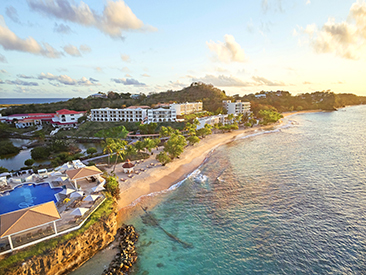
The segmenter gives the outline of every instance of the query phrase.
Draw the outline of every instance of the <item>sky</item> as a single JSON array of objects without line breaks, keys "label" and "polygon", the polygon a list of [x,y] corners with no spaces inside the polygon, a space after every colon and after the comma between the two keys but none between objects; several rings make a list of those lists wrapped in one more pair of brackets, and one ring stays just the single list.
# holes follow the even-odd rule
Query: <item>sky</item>
[{"label": "sky", "polygon": [[223,90],[229,95],[241,95],[265,91],[285,90],[295,94],[327,90],[337,93],[352,93],[366,96],[366,2],[343,0],[267,0],[247,1],[239,0],[219,1],[215,0],[155,1],[140,0],[88,1],[58,0],[0,0],[0,98],[61,98],[84,97],[95,93],[112,91],[120,93],[147,94],[181,89],[196,81],[211,84]]}]

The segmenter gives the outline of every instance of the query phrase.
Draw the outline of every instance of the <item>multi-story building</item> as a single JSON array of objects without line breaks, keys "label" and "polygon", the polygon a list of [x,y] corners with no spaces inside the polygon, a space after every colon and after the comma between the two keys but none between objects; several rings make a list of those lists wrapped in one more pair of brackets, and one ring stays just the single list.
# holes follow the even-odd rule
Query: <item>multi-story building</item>
[{"label": "multi-story building", "polygon": [[36,125],[40,125],[44,123],[48,124],[51,123],[55,127],[62,127],[66,126],[68,127],[72,126],[76,126],[79,117],[83,116],[85,112],[81,112],[71,111],[65,109],[57,111],[56,113],[39,113],[19,114],[15,114],[7,116],[0,117],[0,122],[11,124],[14,123],[16,128],[25,128]]},{"label": "multi-story building", "polygon": [[147,109],[143,108],[131,108],[115,109],[105,108],[101,108],[99,109],[92,109],[91,112],[91,121],[104,122],[113,122],[117,121],[128,122],[135,122],[147,120]]},{"label": "multi-story building", "polygon": [[201,112],[203,110],[203,106],[202,102],[188,102],[184,103],[176,103],[170,104],[170,108],[175,110],[176,111],[176,115],[182,115],[189,114],[197,112]]},{"label": "multi-story building", "polygon": [[198,118],[199,123],[197,126],[197,130],[203,128],[204,128],[205,124],[211,125],[213,126],[220,123],[224,125],[230,122],[230,123],[232,122],[228,120],[228,115],[226,114],[218,114],[220,115],[210,116],[206,117]]},{"label": "multi-story building", "polygon": [[83,116],[86,113],[82,111],[80,112],[64,109],[57,111],[56,112],[52,118],[52,126],[56,128],[75,127],[78,123],[78,119]]},{"label": "multi-story building", "polygon": [[223,105],[225,109],[226,108],[228,114],[238,114],[242,113],[242,114],[251,112],[250,111],[250,106],[251,108],[250,102],[242,102],[239,100],[235,101],[237,102],[232,102],[229,100],[225,101],[223,101]]},{"label": "multi-story building", "polygon": [[151,109],[147,110],[148,117],[147,122],[147,123],[156,122],[163,122],[168,121],[175,122],[177,117],[176,110],[173,108],[165,109],[167,108],[158,108],[156,109]]}]

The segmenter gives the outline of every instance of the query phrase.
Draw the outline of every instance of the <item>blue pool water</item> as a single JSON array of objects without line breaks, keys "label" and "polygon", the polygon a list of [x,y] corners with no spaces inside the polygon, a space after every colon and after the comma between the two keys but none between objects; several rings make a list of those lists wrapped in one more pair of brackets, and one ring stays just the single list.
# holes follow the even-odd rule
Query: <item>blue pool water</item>
[{"label": "blue pool water", "polygon": [[39,184],[30,183],[17,186],[11,191],[0,193],[0,215],[6,213],[14,211],[32,206],[37,205],[48,202],[53,200],[56,204],[57,200],[55,194],[63,190],[60,188],[51,188],[49,183],[45,183]]}]

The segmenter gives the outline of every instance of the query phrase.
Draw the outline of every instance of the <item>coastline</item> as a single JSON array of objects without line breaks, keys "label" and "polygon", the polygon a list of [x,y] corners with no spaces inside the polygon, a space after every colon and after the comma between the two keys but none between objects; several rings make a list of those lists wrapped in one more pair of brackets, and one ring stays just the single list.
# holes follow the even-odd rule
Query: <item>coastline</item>
[{"label": "coastline", "polygon": [[[196,169],[200,167],[205,160],[216,147],[234,141],[238,138],[246,137],[259,132],[269,130],[276,126],[282,125],[281,119],[278,123],[266,126],[259,126],[251,128],[238,130],[227,133],[219,133],[210,135],[204,138],[196,145],[187,147],[179,158],[174,160],[165,166],[163,166],[155,160],[155,155],[163,149],[153,150],[153,155],[143,163],[136,168],[144,167],[148,164],[155,164],[152,168],[146,169],[146,171],[125,182],[120,182],[120,198],[118,201],[118,211],[134,206],[142,198],[146,196],[151,196],[152,194],[166,191],[177,183],[183,180]],[[318,112],[321,110],[306,111],[283,113],[284,118],[293,115]],[[116,176],[120,178],[128,178],[122,171],[121,164],[116,166]],[[111,167],[108,171],[112,170]]]}]

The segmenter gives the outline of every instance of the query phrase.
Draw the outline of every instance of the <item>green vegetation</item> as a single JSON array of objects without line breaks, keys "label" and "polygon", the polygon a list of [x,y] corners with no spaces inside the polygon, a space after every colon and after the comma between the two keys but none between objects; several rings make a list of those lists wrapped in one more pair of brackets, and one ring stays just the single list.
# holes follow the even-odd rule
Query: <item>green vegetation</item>
[{"label": "green vegetation", "polygon": [[25,160],[24,164],[27,166],[32,166],[35,162],[36,161],[32,159],[29,159]]},{"label": "green vegetation", "polygon": [[8,172],[8,169],[4,167],[0,166],[0,173]]},{"label": "green vegetation", "polygon": [[88,155],[93,156],[96,152],[97,154],[97,148],[93,147],[89,147],[91,148],[88,148],[86,152],[87,152]]},{"label": "green vegetation", "polygon": [[175,158],[179,157],[179,156],[182,152],[183,154],[184,148],[186,145],[186,140],[183,135],[182,135],[178,133],[174,133],[174,135],[173,133],[165,144],[164,142],[164,150],[172,160]]},{"label": "green vegetation", "polygon": [[94,136],[96,137],[100,137],[106,139],[106,138],[123,139],[128,135],[129,131],[123,126],[118,126],[110,128],[106,129],[103,129],[97,132]]},{"label": "green vegetation", "polygon": [[50,148],[48,147],[36,147],[31,150],[31,155],[32,159],[37,160],[47,159],[50,155]]},{"label": "green vegetation", "polygon": [[156,158],[164,167],[167,163],[171,162],[171,158],[169,157],[165,151],[163,151],[159,153],[156,157]]},{"label": "green vegetation", "polygon": [[120,195],[120,192],[118,180],[114,177],[112,176],[110,176],[106,178],[106,182],[105,187],[107,191],[111,194],[113,198],[118,199],[119,199]]},{"label": "green vegetation", "polygon": [[261,110],[260,110],[258,114],[258,118],[262,119],[260,122],[260,124],[265,125],[276,122],[283,117],[282,115],[277,112],[273,110],[267,109],[268,110],[263,109]]},{"label": "green vegetation", "polygon": [[15,146],[14,146],[12,142],[7,140],[3,140],[5,141],[0,141],[0,156],[2,156],[14,154],[18,154],[20,152],[20,148]]},{"label": "green vegetation", "polygon": [[77,236],[83,234],[91,226],[97,222],[101,220],[105,220],[111,213],[115,211],[114,202],[112,197],[108,196],[101,206],[92,214],[80,229],[59,237],[53,238],[29,247],[22,250],[5,258],[0,261],[0,274],[6,274],[7,269],[12,267],[12,265],[23,261],[34,256],[40,255],[48,252],[55,249],[58,245],[76,237]]}]

